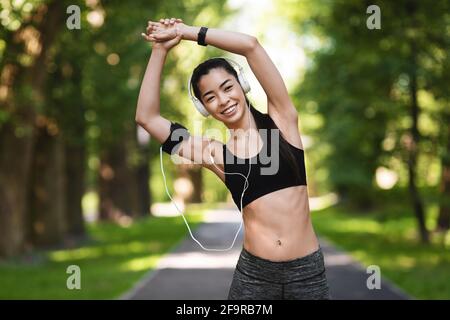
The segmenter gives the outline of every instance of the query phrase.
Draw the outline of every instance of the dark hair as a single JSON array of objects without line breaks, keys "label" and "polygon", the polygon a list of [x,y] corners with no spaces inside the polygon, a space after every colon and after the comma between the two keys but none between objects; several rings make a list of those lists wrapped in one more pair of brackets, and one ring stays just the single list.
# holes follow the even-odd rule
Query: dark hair
[{"label": "dark hair", "polygon": [[[233,66],[224,58],[211,58],[201,63],[194,69],[191,80],[194,95],[201,101],[201,94],[198,85],[201,77],[208,74],[211,69],[218,68],[222,68],[235,77],[239,83],[238,75]],[[271,118],[266,114],[259,111],[254,107],[245,94],[244,93],[246,102],[250,108],[251,112],[254,117],[257,129],[277,129],[277,127]],[[280,141],[279,145],[281,157],[286,160],[298,179],[301,180],[298,165],[297,167],[295,158],[280,129]]]}]

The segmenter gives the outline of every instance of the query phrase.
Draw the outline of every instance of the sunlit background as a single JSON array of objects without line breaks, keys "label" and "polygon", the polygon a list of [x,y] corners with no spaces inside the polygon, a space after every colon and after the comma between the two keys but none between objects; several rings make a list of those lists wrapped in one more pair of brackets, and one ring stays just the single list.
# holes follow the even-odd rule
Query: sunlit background
[{"label": "sunlit background", "polygon": [[[449,1],[375,1],[381,11],[381,29],[368,30],[366,4],[357,0],[234,0],[206,1],[202,0],[149,2],[142,0],[115,2],[100,1],[0,0],[0,210],[0,298],[117,298],[132,287],[188,234],[183,221],[166,193],[159,161],[159,144],[135,123],[136,102],[152,46],[140,37],[148,21],[166,17],[181,17],[187,25],[205,26],[250,34],[257,37],[281,73],[299,115],[299,128],[305,150],[311,213],[315,229],[320,237],[343,249],[364,265],[379,264],[387,278],[414,298],[450,299],[450,131],[448,40],[450,31]],[[224,56],[241,63],[252,88],[249,98],[258,110],[266,112],[266,97],[244,57],[212,47],[198,46],[195,42],[183,41],[168,54],[161,81],[161,114],[168,119],[184,124],[193,133],[202,134],[211,127],[220,130],[222,143],[227,139],[225,127],[213,119],[206,119],[196,112],[188,97],[186,83],[194,67],[209,57]],[[228,190],[213,173],[198,166],[176,165],[165,154],[163,162],[169,189],[178,207],[186,213],[193,227],[210,222],[207,212],[212,209],[235,208]],[[166,268],[231,268],[227,255],[216,260],[190,252],[175,255],[164,261]],[[81,265],[88,286],[78,293],[58,286],[67,276],[60,270],[70,264]],[[80,29],[69,29],[70,6],[80,8]]]}]

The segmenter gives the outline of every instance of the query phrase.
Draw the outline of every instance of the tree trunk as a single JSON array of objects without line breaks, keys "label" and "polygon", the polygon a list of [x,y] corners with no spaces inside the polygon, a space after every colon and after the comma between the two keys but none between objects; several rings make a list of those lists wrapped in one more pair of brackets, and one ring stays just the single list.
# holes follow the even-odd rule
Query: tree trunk
[{"label": "tree trunk", "polygon": [[[12,256],[21,252],[24,248],[25,234],[25,217],[30,166],[30,162],[33,144],[33,130],[32,125],[29,125],[30,132],[23,136],[17,136],[15,127],[12,123],[8,123],[0,129],[0,256]],[[30,113],[24,118],[24,123],[29,123],[33,115]]]},{"label": "tree trunk", "polygon": [[65,189],[66,185],[65,174],[64,143],[61,134],[51,135],[45,127],[37,129],[35,149],[33,159],[30,185],[31,189],[30,193],[29,226],[31,227],[30,234],[32,242],[38,246],[57,245],[62,243],[66,232],[66,226]]},{"label": "tree trunk", "polygon": [[136,169],[136,177],[138,186],[139,202],[138,216],[144,216],[151,215],[151,211],[150,209],[152,201],[150,189],[149,184],[151,172],[150,171],[150,149],[147,144],[144,146],[139,146],[138,148],[142,159],[140,161]]},{"label": "tree trunk", "polygon": [[139,216],[138,212],[141,210],[139,198],[137,172],[132,167],[128,160],[129,147],[125,141],[131,138],[126,134],[124,138],[115,145],[102,152],[99,181],[100,199],[100,219],[107,220],[119,218],[123,215],[134,216]]},{"label": "tree trunk", "polygon": [[203,186],[202,171],[201,167],[196,167],[190,168],[187,172],[190,179],[193,185],[193,191],[192,195],[188,201],[188,202],[193,203],[202,203]]},{"label": "tree trunk", "polygon": [[186,184],[184,182],[178,185],[178,188],[175,184],[175,191],[176,195],[182,198],[185,202],[190,203],[198,203],[202,202],[203,186],[202,176],[202,172],[201,167],[197,165],[187,164],[181,164],[177,166],[177,179],[185,179]]},{"label": "tree trunk", "polygon": [[416,174],[417,167],[416,169],[419,142],[420,136],[418,128],[418,120],[420,111],[417,99],[417,70],[415,45],[413,42],[412,47],[412,65],[410,75],[410,82],[409,87],[410,91],[411,107],[410,111],[412,120],[411,135],[411,139],[408,144],[408,162],[409,184],[409,190],[414,211],[417,219],[420,236],[423,243],[429,243],[429,236],[425,221],[425,214],[422,200],[417,187]]},{"label": "tree trunk", "polygon": [[441,197],[440,206],[436,230],[440,231],[446,231],[450,229],[450,125],[449,127],[450,119],[450,113],[446,113],[444,124],[446,125],[447,135],[446,148],[442,157],[441,163],[442,165],[442,171],[440,189],[440,199]]},{"label": "tree trunk", "polygon": [[82,198],[84,194],[85,155],[85,149],[83,145],[73,145],[66,143],[65,152],[67,161],[66,162],[66,197],[67,203],[66,207],[67,231],[70,236],[75,237],[85,236],[85,230],[82,206]]},{"label": "tree trunk", "polygon": [[112,191],[113,187],[113,180],[116,179],[116,175],[115,168],[111,162],[110,150],[105,150],[101,152],[100,159],[100,164],[98,184],[99,192],[99,219],[103,221],[108,220],[113,220],[117,208],[115,203],[114,196]]},{"label": "tree trunk", "polygon": [[57,32],[63,24],[64,11],[59,1],[53,1],[47,4],[43,4],[38,7],[32,23],[40,34],[38,39],[41,49],[33,64],[30,68],[25,68],[16,62],[17,56],[23,52],[23,45],[19,39],[24,27],[31,25],[30,21],[24,22],[21,27],[13,33],[8,33],[7,38],[14,39],[9,41],[2,60],[1,85],[8,88],[9,93],[6,101],[1,101],[11,118],[0,129],[0,255],[7,256],[18,254],[23,249],[26,234],[25,217],[27,208],[28,190],[28,185],[34,138],[35,105],[18,102],[16,88],[26,85],[32,88],[33,97],[32,104],[44,103],[43,87],[47,76],[46,65],[47,54]]}]

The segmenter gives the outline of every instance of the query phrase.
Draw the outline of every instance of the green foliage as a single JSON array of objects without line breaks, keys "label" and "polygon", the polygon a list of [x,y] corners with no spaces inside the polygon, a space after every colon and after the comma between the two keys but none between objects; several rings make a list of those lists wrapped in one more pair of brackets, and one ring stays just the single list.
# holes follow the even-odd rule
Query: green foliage
[{"label": "green foliage", "polygon": [[[400,174],[400,185],[404,185],[408,177],[393,164],[405,161],[404,144],[405,134],[412,124],[409,117],[410,100],[410,79],[413,71],[418,76],[419,105],[423,112],[419,120],[419,126],[425,136],[418,148],[435,156],[439,137],[445,134],[445,130],[439,129],[440,121],[436,115],[448,109],[448,91],[443,90],[443,85],[448,84],[448,44],[449,5],[447,1],[379,1],[375,3],[381,8],[381,30],[369,30],[366,26],[366,15],[367,2],[355,1],[282,1],[280,7],[291,19],[293,28],[301,34],[310,57],[304,80],[294,94],[296,102],[305,116],[305,133],[314,139],[310,151],[322,155],[314,166],[328,168],[326,177],[331,183],[330,188],[337,190],[352,201],[363,205],[373,203],[374,174],[377,167],[381,165],[394,169]],[[419,184],[426,184],[429,160],[419,168]],[[308,116],[314,116],[319,122],[308,123]],[[392,140],[392,146],[386,147],[386,139]]]},{"label": "green foliage", "polygon": [[[434,237],[431,245],[423,245],[419,243],[419,236],[416,231],[416,222],[409,209],[405,209],[404,203],[406,196],[405,192],[397,190],[394,196],[383,197],[383,206],[363,215],[358,212],[343,206],[331,207],[323,210],[312,212],[312,217],[314,226],[319,235],[346,251],[364,265],[378,265],[381,270],[382,277],[391,281],[414,298],[423,299],[450,299],[450,284],[448,280],[450,276],[450,234],[445,238]],[[430,228],[434,222],[437,210],[433,209],[427,222]]]},{"label": "green foliage", "polygon": [[[149,217],[136,221],[129,228],[109,223],[94,224],[89,226],[90,241],[77,248],[38,252],[18,258],[0,263],[1,282],[0,291],[0,299],[110,299],[117,298],[128,290],[143,276],[155,267],[159,259],[185,237],[187,230],[181,217],[161,217],[153,218]],[[78,265],[81,270],[81,290],[69,290],[66,286],[66,281],[69,276],[65,271],[69,265]],[[202,210],[197,208],[193,210],[187,209],[189,224],[194,228],[198,225],[202,218]]]}]

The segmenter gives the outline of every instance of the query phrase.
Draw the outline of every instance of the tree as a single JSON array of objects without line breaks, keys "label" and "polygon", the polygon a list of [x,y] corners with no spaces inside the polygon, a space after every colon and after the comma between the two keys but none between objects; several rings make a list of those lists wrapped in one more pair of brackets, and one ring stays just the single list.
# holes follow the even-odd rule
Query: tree
[{"label": "tree", "polygon": [[0,255],[11,255],[19,252],[23,249],[26,232],[24,227],[27,204],[27,187],[29,183],[35,134],[34,125],[37,111],[45,105],[45,90],[44,85],[48,76],[46,69],[51,47],[61,28],[63,11],[62,2],[49,0],[48,4],[44,2],[37,2],[35,12],[28,14],[21,8],[11,11],[11,22],[18,22],[18,29],[16,23],[10,23],[2,33],[2,38],[6,39],[6,46],[2,54],[1,67],[1,85],[7,93],[2,98],[0,138]]},{"label": "tree", "polygon": [[[375,169],[381,164],[389,166],[392,158],[402,159],[407,167],[407,182],[413,210],[417,220],[420,237],[423,242],[428,242],[428,232],[425,225],[425,208],[418,187],[426,182],[418,174],[419,170],[417,160],[424,145],[430,143],[420,132],[420,117],[425,108],[418,95],[425,91],[435,95],[441,83],[445,83],[445,76],[442,71],[448,50],[448,36],[444,27],[448,22],[448,1],[425,2],[417,1],[382,1],[377,3],[381,10],[381,30],[366,28],[366,10],[369,3],[358,1],[326,3],[320,2],[311,3],[286,3],[289,15],[302,32],[306,32],[309,44],[313,35],[319,44],[319,49],[313,48],[311,65],[297,94],[301,105],[316,104],[324,125],[314,131],[320,139],[319,149],[325,144],[328,149],[323,164],[329,168],[329,179],[333,187],[343,196],[360,205],[377,201],[372,191]],[[396,138],[392,148],[386,148],[383,144],[390,135]]]}]

